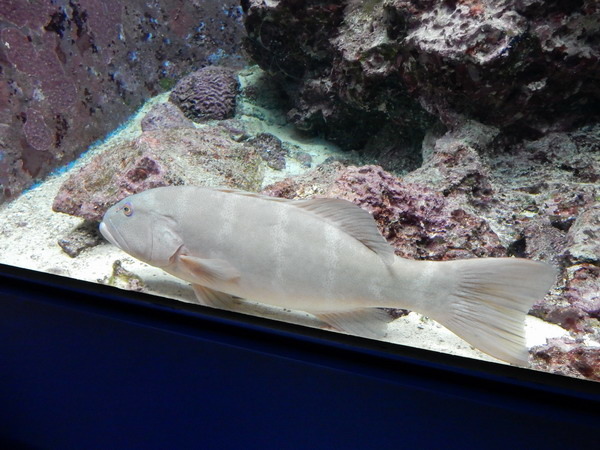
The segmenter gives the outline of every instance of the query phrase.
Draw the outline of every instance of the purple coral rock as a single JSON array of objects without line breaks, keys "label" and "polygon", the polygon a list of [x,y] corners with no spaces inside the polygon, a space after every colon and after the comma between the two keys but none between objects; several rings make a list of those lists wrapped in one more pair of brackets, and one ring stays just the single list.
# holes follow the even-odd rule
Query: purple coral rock
[{"label": "purple coral rock", "polygon": [[558,374],[588,379],[596,381],[600,381],[600,350],[596,347],[588,347],[577,341],[570,339],[564,340],[558,339],[550,339],[546,345],[535,347],[532,353],[532,367],[538,369],[553,372]]},{"label": "purple coral rock", "polygon": [[372,213],[386,239],[397,248],[396,253],[406,258],[442,260],[487,256],[504,256],[506,252],[499,239],[485,220],[471,214],[460,204],[448,200],[439,192],[417,183],[406,183],[386,172],[378,166],[364,166],[362,167],[349,167],[340,174],[329,191],[328,195],[352,201]]},{"label": "purple coral rock", "polygon": [[170,100],[179,107],[188,118],[197,121],[215,119],[220,120],[232,117],[235,111],[236,97],[239,86],[237,77],[233,71],[227,68],[218,66],[208,66],[190,74],[180,80],[174,88],[170,96]]}]

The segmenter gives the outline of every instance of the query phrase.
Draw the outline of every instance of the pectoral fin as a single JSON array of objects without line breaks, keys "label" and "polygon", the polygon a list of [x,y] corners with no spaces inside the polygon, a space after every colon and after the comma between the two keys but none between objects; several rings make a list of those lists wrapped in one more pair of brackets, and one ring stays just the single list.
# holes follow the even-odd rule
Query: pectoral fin
[{"label": "pectoral fin", "polygon": [[199,303],[203,305],[223,309],[232,310],[235,302],[234,297],[228,294],[213,290],[204,286],[196,284],[193,284],[192,286]]},{"label": "pectoral fin", "polygon": [[387,324],[393,320],[393,317],[388,314],[385,310],[376,308],[366,308],[362,309],[356,309],[347,311],[322,313],[314,313],[319,319],[329,324],[335,329],[352,334],[373,338],[383,338],[387,333]]},{"label": "pectoral fin", "polygon": [[179,255],[179,259],[182,263],[183,267],[192,277],[194,282],[201,285],[209,285],[217,282],[232,281],[240,277],[238,270],[225,260],[217,259],[204,259],[187,255]]}]

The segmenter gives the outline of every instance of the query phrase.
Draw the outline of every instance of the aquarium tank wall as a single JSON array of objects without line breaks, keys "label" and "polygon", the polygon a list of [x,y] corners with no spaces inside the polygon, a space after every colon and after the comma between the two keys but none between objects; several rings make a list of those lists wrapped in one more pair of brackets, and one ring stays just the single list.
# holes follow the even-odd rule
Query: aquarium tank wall
[{"label": "aquarium tank wall", "polygon": [[[0,263],[160,295],[190,304],[199,304],[458,355],[600,382],[600,6],[593,0],[569,2],[517,1],[241,1],[4,1],[0,1]],[[177,242],[163,259],[146,255],[108,222],[116,214],[137,217],[143,208],[169,217],[150,215],[144,224],[177,223],[177,227],[163,229],[160,243]],[[184,224],[201,224],[204,217],[180,219],[177,213],[201,210],[204,191],[188,200],[189,189],[155,190],[168,186],[196,186],[222,189],[207,199],[217,233],[207,243],[225,242],[222,248],[194,252],[183,236]],[[228,251],[236,255],[265,252],[259,263],[247,264],[255,282],[242,286],[245,274]],[[139,208],[129,196],[151,190],[170,193],[167,197],[151,198]],[[351,256],[319,257],[318,248],[352,248]],[[309,303],[321,293],[336,306],[319,307]],[[385,297],[393,278],[399,296],[397,303]],[[274,233],[259,234],[264,222],[279,224]],[[326,230],[321,242],[312,230]],[[457,309],[467,313],[458,319],[451,315]]]}]

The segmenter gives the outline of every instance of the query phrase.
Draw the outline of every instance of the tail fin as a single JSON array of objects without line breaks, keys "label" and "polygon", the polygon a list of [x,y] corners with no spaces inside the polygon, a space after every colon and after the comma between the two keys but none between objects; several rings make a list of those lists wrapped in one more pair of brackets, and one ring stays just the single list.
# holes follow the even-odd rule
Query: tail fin
[{"label": "tail fin", "polygon": [[554,269],[548,264],[523,259],[509,258],[486,258],[484,259],[461,260],[438,263],[444,274],[452,274],[454,289],[447,295],[445,304],[433,318],[478,349],[496,358],[518,365],[528,365],[528,352],[525,343],[525,332],[524,328],[525,316],[533,304],[544,297],[554,282],[556,275]]}]

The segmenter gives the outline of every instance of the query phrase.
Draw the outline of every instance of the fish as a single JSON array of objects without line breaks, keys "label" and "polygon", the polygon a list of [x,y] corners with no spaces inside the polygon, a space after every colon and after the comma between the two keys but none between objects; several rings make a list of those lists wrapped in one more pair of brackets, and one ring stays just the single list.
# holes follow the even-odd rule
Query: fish
[{"label": "fish", "polygon": [[333,329],[367,337],[382,338],[392,318],[385,308],[408,309],[433,319],[478,349],[498,359],[515,365],[528,366],[528,350],[525,343],[525,318],[533,303],[543,298],[555,281],[556,274],[552,266],[543,262],[517,258],[480,258],[446,261],[411,260],[399,257],[381,234],[372,215],[354,203],[342,199],[324,198],[290,200],[230,189],[189,186],[158,187],[126,197],[107,210],[99,227],[101,234],[111,243],[130,255],[190,283],[200,304],[218,308],[233,309],[236,299],[243,299],[313,314]]}]

